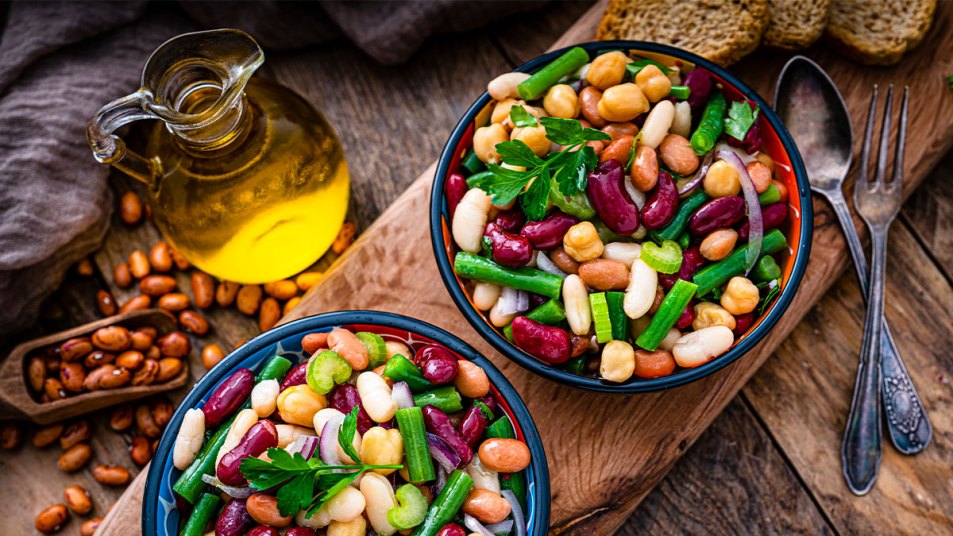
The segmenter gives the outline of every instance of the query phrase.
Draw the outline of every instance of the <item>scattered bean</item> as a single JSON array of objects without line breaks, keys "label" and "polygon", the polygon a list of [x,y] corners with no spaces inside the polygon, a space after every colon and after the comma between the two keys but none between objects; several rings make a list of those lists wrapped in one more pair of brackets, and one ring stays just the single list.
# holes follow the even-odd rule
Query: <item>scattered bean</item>
[{"label": "scattered bean", "polygon": [[100,464],[93,468],[92,473],[95,480],[101,484],[111,486],[124,486],[130,481],[130,474],[128,470],[121,466]]},{"label": "scattered bean", "polygon": [[66,506],[60,504],[56,504],[45,509],[39,513],[35,519],[35,528],[39,531],[46,534],[51,534],[59,531],[69,518],[69,513]]}]

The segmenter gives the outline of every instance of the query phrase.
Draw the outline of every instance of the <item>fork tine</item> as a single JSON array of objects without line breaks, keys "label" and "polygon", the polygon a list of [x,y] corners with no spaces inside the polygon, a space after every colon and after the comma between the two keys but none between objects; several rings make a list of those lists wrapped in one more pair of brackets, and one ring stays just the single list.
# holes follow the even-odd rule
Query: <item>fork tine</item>
[{"label": "fork tine", "polygon": [[874,85],[869,106],[862,148],[860,166],[858,172],[857,183],[866,185],[868,181],[869,157],[870,155],[876,109],[876,105],[878,98],[879,89],[877,85]]},{"label": "fork tine", "polygon": [[888,86],[884,108],[878,152],[878,157],[876,170],[874,178],[874,186],[879,188],[884,186],[886,168],[888,159],[889,145],[889,141],[891,130],[891,123],[893,84]]},{"label": "fork tine", "polygon": [[907,121],[908,117],[908,108],[909,86],[905,86],[903,95],[899,123],[899,130],[896,142],[893,171],[891,181],[891,186],[902,190],[903,180],[903,168]]}]

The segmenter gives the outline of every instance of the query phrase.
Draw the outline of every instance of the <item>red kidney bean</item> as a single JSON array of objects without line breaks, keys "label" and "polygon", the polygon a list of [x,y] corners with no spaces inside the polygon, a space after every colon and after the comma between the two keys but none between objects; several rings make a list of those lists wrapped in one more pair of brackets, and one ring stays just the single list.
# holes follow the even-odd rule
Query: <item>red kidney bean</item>
[{"label": "red kidney bean", "polygon": [[250,394],[255,382],[255,376],[253,372],[245,367],[237,370],[216,389],[202,408],[205,417],[206,427],[215,427],[223,422],[243,404]]},{"label": "red kidney bean", "polygon": [[243,486],[248,483],[240,471],[240,464],[243,459],[250,456],[258,456],[268,449],[278,445],[278,438],[276,426],[269,420],[261,420],[252,426],[244,435],[237,446],[223,456],[218,465],[216,473],[218,477],[224,484],[232,486]]},{"label": "red kidney bean", "polygon": [[424,377],[436,385],[449,383],[454,380],[458,372],[459,367],[457,359],[444,347],[437,345],[426,345],[418,350],[414,356],[414,361],[421,370]]},{"label": "red kidney bean", "polygon": [[504,230],[511,233],[518,233],[519,231],[525,223],[525,217],[522,211],[517,209],[509,209],[511,210],[502,211],[494,218],[493,222],[500,226]]},{"label": "red kidney bean", "polygon": [[457,206],[467,191],[468,186],[463,176],[458,173],[453,173],[448,178],[445,184],[445,189],[449,215],[452,220],[454,214]]},{"label": "red kidney bean", "polygon": [[467,536],[467,532],[463,528],[456,524],[452,523],[443,526],[438,532],[435,536]]},{"label": "red kidney bean", "polygon": [[483,403],[490,409],[491,413],[496,413],[498,408],[497,403],[493,395],[489,394],[485,396],[477,399],[476,400]]},{"label": "red kidney bean", "polygon": [[736,323],[736,327],[733,331],[736,337],[736,338],[742,336],[753,324],[755,320],[755,316],[753,312],[735,316]]},{"label": "red kidney bean", "polygon": [[571,347],[571,339],[569,333],[563,329],[538,323],[523,316],[517,316],[512,323],[514,344],[531,355],[548,363],[557,364],[565,362],[569,359]]},{"label": "red kidney bean", "polygon": [[249,530],[246,534],[246,536],[279,536],[279,532],[274,528],[269,526],[263,525],[258,525]]},{"label": "red kidney bean", "polygon": [[678,195],[677,186],[669,173],[663,171],[659,171],[657,184],[650,192],[641,214],[643,227],[650,230],[658,229],[668,224],[675,215],[678,205]]},{"label": "red kidney bean", "polygon": [[690,328],[695,318],[694,309],[694,299],[686,307],[682,314],[677,321],[674,327],[680,330]]},{"label": "red kidney bean", "polygon": [[727,196],[714,199],[703,204],[689,219],[689,229],[692,234],[699,237],[704,236],[717,229],[731,226],[741,220],[745,215],[745,200],[738,196]]},{"label": "red kidney bean", "polygon": [[288,372],[286,374],[280,383],[280,392],[290,387],[307,383],[307,370],[309,362],[306,360],[295,366]]},{"label": "red kidney bean", "polygon": [[289,529],[285,532],[285,536],[316,536],[316,531],[310,528],[304,527],[294,527]]},{"label": "red kidney bean", "polygon": [[535,249],[546,250],[550,250],[562,245],[563,237],[570,227],[580,222],[577,218],[566,214],[558,210],[554,210],[542,220],[533,222],[526,223],[520,231],[520,235],[526,237]]},{"label": "red kidney bean", "polygon": [[465,414],[459,428],[460,434],[472,449],[480,439],[489,423],[489,419],[484,414],[480,407],[473,405]]},{"label": "red kidney bean", "polygon": [[530,308],[533,309],[544,303],[551,298],[546,297],[536,294],[532,293],[528,293],[529,298]]},{"label": "red kidney bean", "polygon": [[215,524],[215,532],[216,536],[241,536],[245,534],[245,530],[248,525],[252,523],[252,518],[248,513],[245,504],[245,500],[239,500],[235,499],[228,502],[224,507]]},{"label": "red kidney bean", "polygon": [[704,68],[696,68],[686,75],[683,80],[683,84],[690,88],[689,96],[687,100],[693,111],[705,105],[711,92],[713,85],[710,74]]},{"label": "red kidney bean", "polygon": [[449,447],[461,458],[460,467],[467,465],[472,459],[473,455],[473,451],[457,430],[454,427],[448,416],[441,410],[433,406],[428,405],[422,408],[426,429],[446,442]]},{"label": "red kidney bean", "polygon": [[357,388],[353,385],[345,383],[335,387],[331,392],[328,399],[329,407],[339,410],[346,415],[350,413],[354,407],[359,407],[357,422],[358,431],[362,434],[374,426],[374,423],[365,410],[361,402],[361,399]]},{"label": "red kidney bean", "polygon": [[670,290],[677,280],[680,279],[691,282],[693,276],[699,269],[705,265],[707,261],[701,255],[698,247],[692,246],[682,251],[683,259],[678,272],[674,274],[659,274],[659,282],[666,291]]},{"label": "red kidney bean", "polygon": [[[776,228],[783,224],[787,218],[788,214],[788,207],[786,203],[778,202],[762,207],[762,223],[764,231]],[[738,230],[739,239],[747,241],[749,237],[750,227],[749,222],[746,220]]]},{"label": "red kidney bean", "polygon": [[512,267],[524,266],[531,260],[533,249],[528,239],[520,235],[506,232],[496,222],[490,222],[485,229],[484,236],[490,239],[493,260],[499,264]]},{"label": "red kidney bean", "polygon": [[638,229],[640,222],[639,209],[626,192],[623,185],[624,175],[621,164],[617,160],[611,159],[601,163],[593,171],[589,173],[586,191],[590,201],[600,218],[611,231],[623,235],[630,235]]}]

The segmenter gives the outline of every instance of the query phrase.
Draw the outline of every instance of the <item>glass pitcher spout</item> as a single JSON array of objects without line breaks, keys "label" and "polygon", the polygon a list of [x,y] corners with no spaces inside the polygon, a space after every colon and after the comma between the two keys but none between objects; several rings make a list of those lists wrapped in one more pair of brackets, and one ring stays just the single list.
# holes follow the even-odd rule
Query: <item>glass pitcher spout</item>
[{"label": "glass pitcher spout", "polygon": [[146,184],[153,184],[161,174],[162,163],[157,157],[147,158],[126,148],[125,143],[114,132],[126,124],[141,120],[161,120],[169,131],[175,134],[185,150],[209,151],[221,148],[240,136],[247,110],[243,92],[251,76],[264,61],[264,52],[248,34],[236,29],[220,29],[180,35],[165,42],[149,58],[142,72],[141,88],[102,107],[90,121],[87,127],[88,142],[98,162],[112,165]]}]

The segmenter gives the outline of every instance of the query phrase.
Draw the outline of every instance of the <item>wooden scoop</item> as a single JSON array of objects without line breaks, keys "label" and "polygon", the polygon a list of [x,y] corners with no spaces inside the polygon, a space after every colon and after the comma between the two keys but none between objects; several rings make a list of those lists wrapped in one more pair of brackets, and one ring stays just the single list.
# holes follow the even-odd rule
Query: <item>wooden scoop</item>
[{"label": "wooden scoop", "polygon": [[147,325],[154,326],[161,334],[176,329],[175,318],[160,309],[149,309],[120,314],[50,335],[25,342],[15,347],[0,370],[0,420],[11,419],[24,419],[40,424],[46,424],[88,413],[117,404],[124,403],[183,386],[188,379],[189,369],[187,362],[179,375],[166,382],[143,386],[134,386],[80,393],[50,402],[41,402],[35,399],[28,384],[27,371],[27,356],[37,349],[52,345],[57,345],[73,337],[89,336],[99,328],[116,325],[132,328]]}]

